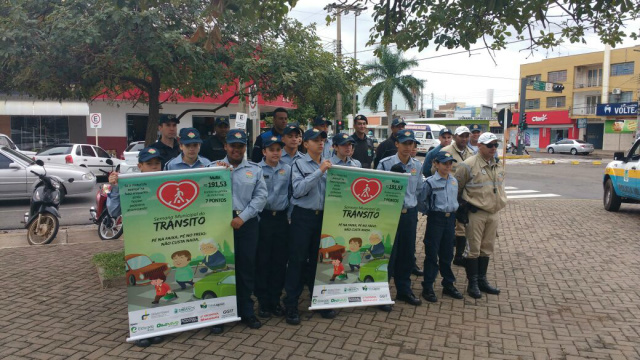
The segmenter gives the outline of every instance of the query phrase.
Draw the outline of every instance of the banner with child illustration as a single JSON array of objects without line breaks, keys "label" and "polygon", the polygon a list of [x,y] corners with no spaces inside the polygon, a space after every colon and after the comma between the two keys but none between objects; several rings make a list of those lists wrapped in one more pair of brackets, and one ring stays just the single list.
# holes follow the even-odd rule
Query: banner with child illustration
[{"label": "banner with child illustration", "polygon": [[394,241],[408,181],[408,174],[362,169],[335,165],[328,170],[322,231],[318,256],[318,264],[310,309],[321,309],[392,304],[388,281],[388,264]]},{"label": "banner with child illustration", "polygon": [[237,314],[234,256],[234,239],[231,225],[232,204],[230,173],[225,167],[155,173],[120,175],[119,186],[125,236],[124,244],[128,303],[130,341],[240,320]]}]

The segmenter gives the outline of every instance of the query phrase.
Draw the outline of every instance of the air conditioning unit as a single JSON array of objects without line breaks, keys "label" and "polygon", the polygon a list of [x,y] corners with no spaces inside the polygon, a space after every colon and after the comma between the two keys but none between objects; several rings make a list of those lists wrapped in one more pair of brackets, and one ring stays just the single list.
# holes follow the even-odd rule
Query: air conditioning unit
[{"label": "air conditioning unit", "polygon": [[612,94],[617,95],[621,94],[621,89],[619,88],[613,88],[612,90]]}]

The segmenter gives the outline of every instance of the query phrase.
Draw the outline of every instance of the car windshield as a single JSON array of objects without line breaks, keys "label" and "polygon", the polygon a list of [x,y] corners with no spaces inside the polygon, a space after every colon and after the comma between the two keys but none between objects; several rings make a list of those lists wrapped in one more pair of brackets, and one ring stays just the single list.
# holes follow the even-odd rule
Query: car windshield
[{"label": "car windshield", "polygon": [[71,145],[55,145],[48,147],[40,151],[37,155],[65,155],[70,154],[73,146]]},{"label": "car windshield", "polygon": [[236,279],[235,275],[232,275],[227,277],[220,282],[220,284],[235,285],[236,283]]},{"label": "car windshield", "polygon": [[151,259],[146,256],[138,256],[128,260],[127,263],[132,270],[136,270],[152,264],[152,263]]},{"label": "car windshield", "polygon": [[131,144],[123,151],[125,152],[141,151],[144,147],[144,142],[140,142],[138,143]]},{"label": "car windshield", "polygon": [[386,272],[388,271],[388,263],[383,263],[385,264],[380,265],[377,270],[377,271]]},{"label": "car windshield", "polygon": [[323,248],[327,248],[332,246],[336,244],[334,239],[331,237],[326,237],[322,239],[321,240],[321,247]]},{"label": "car windshield", "polygon": [[19,152],[4,146],[1,149],[12,155],[14,157],[29,165],[35,163],[34,160]]},{"label": "car windshield", "polygon": [[9,137],[3,135],[1,136],[0,137],[0,146],[6,146],[11,149],[15,149],[14,150],[17,148],[13,142]]},{"label": "car windshield", "polygon": [[582,140],[574,140],[578,143],[582,144],[586,144],[588,143]]}]

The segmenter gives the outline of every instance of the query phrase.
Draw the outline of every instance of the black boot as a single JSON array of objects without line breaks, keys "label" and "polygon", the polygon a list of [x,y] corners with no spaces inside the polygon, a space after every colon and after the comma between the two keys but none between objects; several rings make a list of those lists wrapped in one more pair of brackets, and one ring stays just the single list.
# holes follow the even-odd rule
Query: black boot
[{"label": "black boot", "polygon": [[465,265],[468,282],[467,293],[473,298],[478,299],[482,297],[482,295],[478,287],[478,258],[471,259],[467,258],[465,261]]},{"label": "black boot", "polygon": [[480,291],[490,294],[496,295],[500,295],[500,290],[491,286],[488,282],[486,275],[489,262],[489,257],[478,257],[478,286]]},{"label": "black boot", "polygon": [[466,247],[466,237],[464,236],[456,236],[455,239],[455,253],[454,257],[453,264],[459,266],[465,266],[464,262],[465,260],[463,256],[464,251]]}]

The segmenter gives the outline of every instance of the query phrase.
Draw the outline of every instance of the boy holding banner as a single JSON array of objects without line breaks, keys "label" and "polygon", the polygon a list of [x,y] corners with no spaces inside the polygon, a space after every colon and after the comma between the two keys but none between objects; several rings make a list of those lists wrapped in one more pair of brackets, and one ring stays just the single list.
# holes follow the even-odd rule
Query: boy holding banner
[{"label": "boy holding banner", "polygon": [[[308,152],[292,164],[292,184],[293,192],[291,200],[293,207],[290,229],[291,239],[289,250],[289,261],[286,274],[285,285],[286,295],[284,302],[286,309],[286,322],[295,325],[301,324],[298,309],[298,301],[306,281],[312,295],[317,264],[322,225],[326,184],[326,172],[332,165],[330,160],[322,156],[327,136],[326,132],[314,128],[303,132],[303,144]],[[334,318],[336,314],[334,310],[320,310],[321,317],[329,319]]]},{"label": "boy holding banner", "polygon": [[335,165],[361,167],[361,163],[357,160],[352,158],[353,152],[353,145],[355,144],[355,140],[346,133],[339,133],[334,135],[332,141],[334,153],[331,157],[331,163]]},{"label": "boy holding banner", "polygon": [[267,201],[264,210],[260,213],[259,228],[259,237],[257,255],[255,294],[259,303],[258,317],[267,318],[272,314],[276,316],[284,316],[284,310],[280,303],[280,299],[284,285],[288,257],[289,229],[288,214],[289,200],[289,189],[291,177],[291,167],[281,161],[284,144],[279,136],[274,135],[263,139],[263,147],[262,151],[264,158],[259,164],[262,169],[268,193]]},{"label": "boy holding banner", "polygon": [[[410,174],[394,244],[389,264],[389,276],[394,278],[397,290],[397,300],[402,300],[412,305],[418,306],[422,303],[420,299],[414,295],[411,289],[411,275],[414,264],[417,218],[417,205],[419,195],[423,189],[422,175],[420,171],[421,165],[419,161],[410,157],[414,144],[420,143],[416,140],[414,131],[402,129],[396,135],[395,145],[398,151],[395,155],[382,159],[378,165],[377,170],[404,172]],[[391,311],[391,305],[383,305],[379,307],[384,311]]]},{"label": "boy holding banner", "polygon": [[[238,310],[242,322],[252,329],[260,328],[262,324],[255,316],[251,296],[254,290],[259,225],[258,220],[258,215],[264,208],[267,201],[267,187],[263,175],[263,170],[258,164],[248,161],[244,157],[247,145],[247,135],[243,130],[233,129],[228,132],[225,147],[227,154],[221,163],[229,164],[232,170],[231,174],[232,190],[233,218],[231,225],[234,230],[234,237],[236,269],[236,287]],[[224,325],[216,325],[211,328],[211,333],[221,333]]]}]

